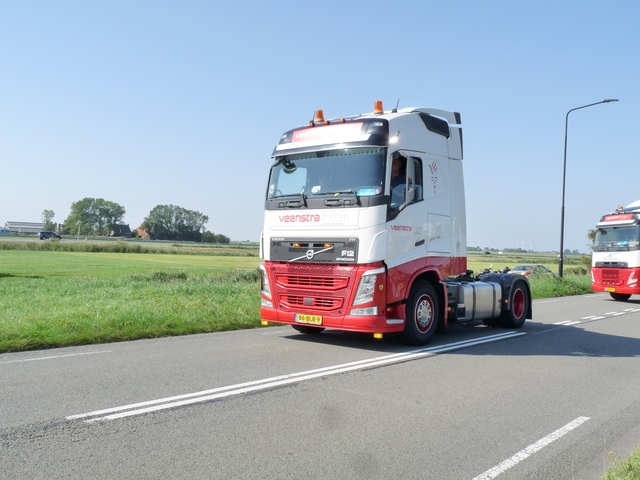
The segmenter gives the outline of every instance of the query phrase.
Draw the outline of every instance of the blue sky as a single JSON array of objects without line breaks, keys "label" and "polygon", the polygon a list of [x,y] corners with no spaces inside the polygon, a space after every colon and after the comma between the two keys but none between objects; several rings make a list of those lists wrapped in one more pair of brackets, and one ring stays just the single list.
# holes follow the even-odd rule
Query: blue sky
[{"label": "blue sky", "polygon": [[385,108],[423,106],[459,111],[462,115],[469,245],[553,251],[559,249],[565,115],[570,109],[609,98],[620,100],[572,112],[569,117],[564,247],[587,252],[587,232],[604,213],[640,198],[640,165],[636,144],[640,106],[640,4],[636,1],[421,1],[226,2],[212,1],[0,1],[0,163],[2,179],[0,226],[6,221],[40,221],[43,210],[53,210],[59,223],[67,217],[72,203],[86,197],[103,198],[126,207],[125,222],[136,228],[156,205],[173,204],[208,215],[207,229],[235,240],[258,240],[262,227],[263,200],[272,151],[282,132],[307,122],[318,108],[329,118],[372,111],[374,100],[383,100]]}]

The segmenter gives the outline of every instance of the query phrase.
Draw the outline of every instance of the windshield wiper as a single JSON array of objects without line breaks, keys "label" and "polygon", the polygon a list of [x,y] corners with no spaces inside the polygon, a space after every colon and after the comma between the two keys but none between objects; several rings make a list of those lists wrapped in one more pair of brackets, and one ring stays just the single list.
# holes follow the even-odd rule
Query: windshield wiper
[{"label": "windshield wiper", "polygon": [[293,208],[307,207],[307,197],[303,189],[300,193],[281,195],[278,197],[298,197],[302,200],[289,200],[285,201],[285,206]]},{"label": "windshield wiper", "polygon": [[288,193],[286,194],[279,194],[269,197],[269,199],[281,198],[288,197],[299,197],[300,195],[300,193]]},{"label": "windshield wiper", "polygon": [[314,195],[334,195],[347,194],[356,195],[355,191],[351,189],[346,190],[329,191],[319,192]]}]

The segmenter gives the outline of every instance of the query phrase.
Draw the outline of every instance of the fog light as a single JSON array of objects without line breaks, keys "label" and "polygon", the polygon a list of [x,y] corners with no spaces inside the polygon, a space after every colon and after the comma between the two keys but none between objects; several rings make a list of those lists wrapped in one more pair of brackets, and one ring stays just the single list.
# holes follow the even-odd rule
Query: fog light
[{"label": "fog light", "polygon": [[355,316],[374,316],[378,315],[378,308],[377,306],[374,306],[370,307],[352,309],[350,312],[350,315]]}]

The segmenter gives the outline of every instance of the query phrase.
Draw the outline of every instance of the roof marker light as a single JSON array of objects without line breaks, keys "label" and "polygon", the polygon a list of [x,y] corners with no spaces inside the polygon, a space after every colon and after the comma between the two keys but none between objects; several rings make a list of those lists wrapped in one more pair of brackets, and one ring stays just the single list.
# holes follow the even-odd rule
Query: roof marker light
[{"label": "roof marker light", "polygon": [[376,100],[374,103],[374,114],[382,114],[384,113],[383,104],[381,100]]},{"label": "roof marker light", "polygon": [[323,123],[325,122],[323,110],[320,109],[315,111],[315,123]]}]

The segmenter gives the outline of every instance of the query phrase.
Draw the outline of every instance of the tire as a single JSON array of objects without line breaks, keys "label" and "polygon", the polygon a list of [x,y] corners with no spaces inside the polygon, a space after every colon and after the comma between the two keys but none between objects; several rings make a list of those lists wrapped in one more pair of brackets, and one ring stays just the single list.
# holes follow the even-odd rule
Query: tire
[{"label": "tire", "polygon": [[610,293],[610,295],[614,300],[619,301],[627,301],[631,296],[631,294],[624,294],[614,293]]},{"label": "tire", "polygon": [[326,329],[322,327],[316,327],[301,325],[292,325],[293,329],[301,333],[310,334],[317,334]]},{"label": "tire", "polygon": [[439,312],[439,304],[436,292],[432,284],[424,281],[419,281],[413,287],[407,303],[405,325],[403,332],[401,334],[401,339],[403,343],[416,346],[426,345],[431,339],[435,333],[438,326]]},{"label": "tire", "polygon": [[521,328],[525,322],[530,307],[531,297],[524,281],[515,281],[511,286],[508,295],[508,305],[511,307],[507,310],[503,310],[500,317],[501,324],[505,327],[514,329]]}]

